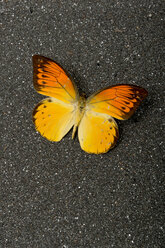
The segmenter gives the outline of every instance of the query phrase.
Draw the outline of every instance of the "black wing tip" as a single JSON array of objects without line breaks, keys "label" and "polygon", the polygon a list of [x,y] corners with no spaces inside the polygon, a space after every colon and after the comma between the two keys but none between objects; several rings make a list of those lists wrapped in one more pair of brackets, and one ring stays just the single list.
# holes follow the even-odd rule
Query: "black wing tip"
[{"label": "black wing tip", "polygon": [[52,60],[48,58],[41,55],[38,55],[36,54],[32,56],[33,65],[35,65],[41,63],[41,61],[44,62],[48,61],[52,61]]},{"label": "black wing tip", "polygon": [[42,55],[37,54],[33,54],[35,55],[32,55],[32,58],[33,64],[40,62],[38,61],[41,60],[44,62],[49,62],[47,61],[53,62],[57,64],[61,67],[61,65],[57,62],[56,61]]},{"label": "black wing tip", "polygon": [[129,84],[118,84],[121,85],[126,85],[132,87],[133,91],[134,89],[138,96],[139,95],[140,95],[142,99],[142,100],[146,98],[148,95],[148,91],[142,87],[137,85]]},{"label": "black wing tip", "polygon": [[148,95],[148,91],[145,89],[139,86],[135,86],[137,87],[137,91],[136,89],[135,91],[137,95],[140,99],[141,101],[145,99]]},{"label": "black wing tip", "polygon": [[50,59],[42,55],[36,54],[35,54],[33,55],[32,56],[33,61],[35,59],[43,58]]},{"label": "black wing tip", "polygon": [[146,89],[142,88],[143,90],[143,99],[147,97],[148,95],[148,91]]},{"label": "black wing tip", "polygon": [[35,55],[32,56],[32,58],[33,64],[40,59],[45,58],[43,56],[35,54]]}]

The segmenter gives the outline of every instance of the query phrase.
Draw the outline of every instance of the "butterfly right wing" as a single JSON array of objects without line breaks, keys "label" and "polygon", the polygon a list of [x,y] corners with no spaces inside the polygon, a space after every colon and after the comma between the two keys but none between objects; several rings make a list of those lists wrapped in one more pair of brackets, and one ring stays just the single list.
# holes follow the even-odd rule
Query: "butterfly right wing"
[{"label": "butterfly right wing", "polygon": [[83,150],[89,153],[95,153],[97,154],[106,152],[110,149],[114,147],[118,138],[118,128],[116,123],[113,117],[123,120],[128,119],[135,111],[139,105],[142,100],[147,96],[147,91],[140,87],[132,85],[116,85],[99,91],[88,98],[86,104],[86,109],[83,117],[79,125],[78,134],[79,139],[81,147]]},{"label": "butterfly right wing", "polygon": [[96,154],[105,153],[110,149],[114,147],[117,141],[118,137],[118,127],[114,119],[106,114],[96,113],[92,111],[89,110],[85,112],[78,129],[78,136],[81,148],[88,153],[94,153]]},{"label": "butterfly right wing", "polygon": [[94,111],[98,113],[104,113],[121,120],[125,120],[131,117],[142,101],[143,100],[147,97],[147,91],[143,88],[135,85],[123,84],[118,84],[120,85],[115,85],[104,89],[97,92],[91,96],[87,99],[87,105]]}]

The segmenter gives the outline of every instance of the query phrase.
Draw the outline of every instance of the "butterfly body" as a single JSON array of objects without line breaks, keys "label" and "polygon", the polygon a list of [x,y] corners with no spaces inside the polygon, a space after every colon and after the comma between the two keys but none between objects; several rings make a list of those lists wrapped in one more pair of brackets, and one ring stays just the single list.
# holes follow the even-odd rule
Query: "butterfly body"
[{"label": "butterfly body", "polygon": [[57,63],[52,60],[42,56],[34,55],[33,58],[33,65],[34,71],[33,75],[34,83],[34,88],[41,94],[48,96],[48,97],[40,102],[35,108],[33,112],[33,120],[36,128],[41,134],[43,136],[49,140],[59,142],[67,133],[73,127],[72,137],[73,139],[78,128],[78,136],[81,147],[85,152],[98,154],[107,152],[110,149],[114,147],[118,138],[118,127],[114,119],[115,118],[122,120],[128,119],[135,111],[141,102],[147,95],[147,91],[139,86],[123,84],[111,86],[107,88],[100,90],[86,99],[84,95],[80,96],[76,86],[62,67]]},{"label": "butterfly body", "polygon": [[76,132],[76,128],[77,129],[82,118],[84,114],[86,105],[86,100],[84,96],[79,96],[79,98],[76,105],[75,114],[75,121],[72,134],[72,140],[74,137]]}]

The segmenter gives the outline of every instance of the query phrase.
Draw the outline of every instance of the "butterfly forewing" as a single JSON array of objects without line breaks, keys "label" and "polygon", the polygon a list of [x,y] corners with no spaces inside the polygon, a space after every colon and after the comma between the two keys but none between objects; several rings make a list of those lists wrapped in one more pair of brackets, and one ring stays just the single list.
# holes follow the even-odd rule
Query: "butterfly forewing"
[{"label": "butterfly forewing", "polygon": [[87,103],[89,107],[90,108],[94,111],[100,113],[104,113],[109,115],[118,119],[124,120],[129,118],[135,111],[141,102],[147,95],[147,91],[144,89],[138,86],[132,85],[126,85],[122,84],[124,85],[120,85],[112,86],[110,87],[100,91],[88,98]]},{"label": "butterfly forewing", "polygon": [[42,56],[37,55],[33,55],[33,76],[34,86],[37,91],[39,93],[44,95],[53,97],[67,103],[74,102],[78,97],[78,93],[76,85],[75,85],[67,74],[61,66],[57,63],[52,60]]}]

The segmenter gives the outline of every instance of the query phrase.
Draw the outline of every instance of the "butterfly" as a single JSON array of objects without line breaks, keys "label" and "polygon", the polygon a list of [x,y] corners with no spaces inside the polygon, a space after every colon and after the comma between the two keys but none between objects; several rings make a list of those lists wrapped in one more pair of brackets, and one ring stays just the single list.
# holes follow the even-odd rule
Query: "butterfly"
[{"label": "butterfly", "polygon": [[33,55],[33,75],[34,87],[38,93],[48,96],[48,97],[41,101],[33,110],[33,121],[38,132],[48,140],[57,142],[61,140],[69,131],[73,127],[72,137],[73,139],[78,128],[78,136],[81,148],[86,152],[96,154],[105,153],[110,149],[114,147],[119,136],[118,127],[114,118],[121,120],[126,120],[133,114],[141,102],[148,94],[146,90],[138,86],[126,84],[121,84],[108,87],[98,91],[86,99],[84,95],[80,95],[74,82],[68,74],[59,64],[48,58],[38,55]]}]

